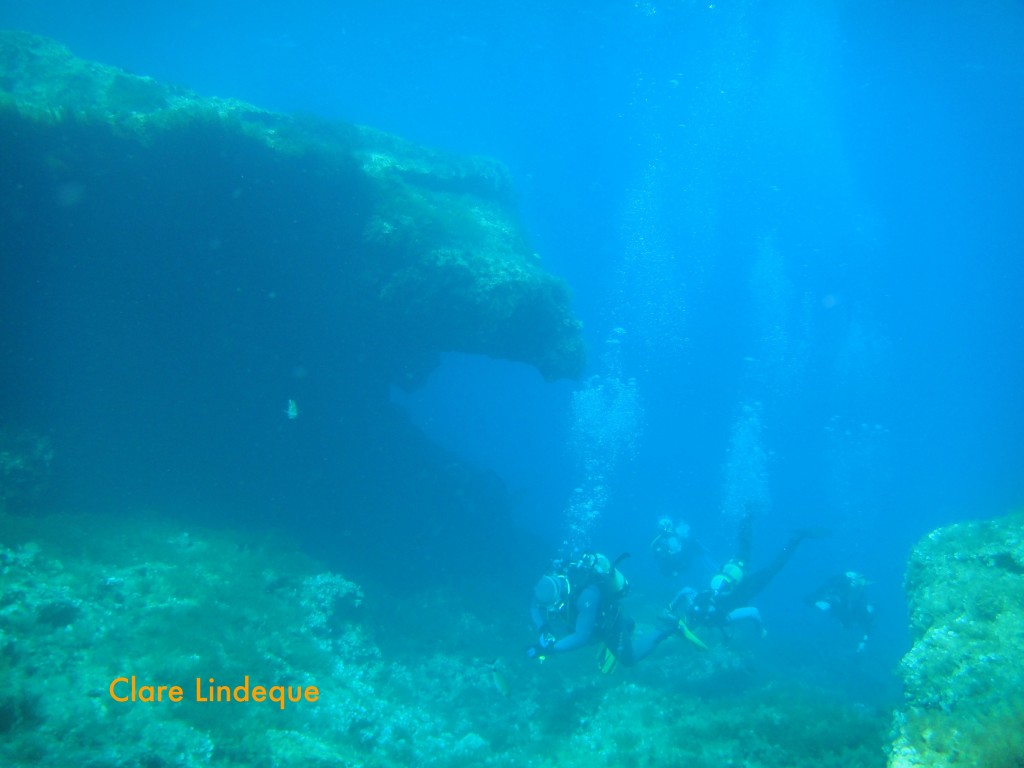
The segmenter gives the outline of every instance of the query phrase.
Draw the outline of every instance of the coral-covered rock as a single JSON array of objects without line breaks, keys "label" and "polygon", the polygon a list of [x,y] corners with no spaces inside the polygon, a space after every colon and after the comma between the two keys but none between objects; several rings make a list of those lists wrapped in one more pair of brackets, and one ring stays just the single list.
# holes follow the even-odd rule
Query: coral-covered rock
[{"label": "coral-covered rock", "polygon": [[[280,539],[205,529],[148,516],[0,516],[0,765],[9,766],[355,766],[448,768],[534,766],[585,768],[599,765],[796,768],[870,768],[880,763],[885,715],[833,693],[785,679],[727,676],[695,694],[687,668],[696,657],[689,646],[668,643],[646,664],[603,679],[588,652],[542,665],[526,657],[517,639],[526,631],[512,601],[474,599],[481,593],[438,590],[399,595],[361,587],[303,555]],[[248,676],[251,685],[317,686],[318,700],[287,701],[283,709],[267,701],[209,698],[207,682],[237,688]],[[137,685],[177,685],[183,689],[182,701],[129,700],[133,675]],[[486,594],[513,594],[507,587]]]},{"label": "coral-covered rock", "polygon": [[[165,765],[252,764],[271,757],[279,765],[313,764],[314,756],[336,766],[362,750],[360,730],[384,729],[392,715],[416,719],[393,701],[385,708],[373,689],[388,677],[360,615],[361,588],[335,573],[325,572],[280,542],[243,541],[152,519],[117,520],[83,517],[13,518],[0,515],[0,670],[4,683],[0,696],[0,763],[7,765]],[[248,676],[252,685],[319,686],[316,702],[203,701],[197,693],[196,680],[238,687]],[[139,686],[178,685],[183,691],[181,702],[129,700],[132,676]]]},{"label": "coral-covered rock", "polygon": [[897,736],[890,753],[889,768],[917,766],[1016,766],[1024,753],[1024,631],[1024,516],[1019,514],[989,522],[961,523],[933,531],[915,547],[909,562],[905,583],[910,609],[910,623],[914,644],[900,664],[907,702],[896,716]]}]

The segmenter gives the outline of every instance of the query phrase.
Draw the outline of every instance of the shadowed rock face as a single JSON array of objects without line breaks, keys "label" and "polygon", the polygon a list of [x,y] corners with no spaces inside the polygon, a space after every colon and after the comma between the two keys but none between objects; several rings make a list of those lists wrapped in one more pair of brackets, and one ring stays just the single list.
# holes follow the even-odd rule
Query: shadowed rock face
[{"label": "shadowed rock face", "polygon": [[1024,516],[1020,514],[992,521],[959,523],[932,532],[916,546],[909,561],[905,583],[909,606],[913,646],[901,661],[900,670],[905,686],[906,704],[896,717],[896,737],[889,759],[890,768],[955,765],[988,766],[1018,765],[1024,750],[1024,559]]},{"label": "shadowed rock face", "polygon": [[[584,348],[565,284],[542,269],[517,220],[508,175],[497,162],[431,151],[372,129],[271,113],[237,101],[209,98],[77,58],[49,39],[10,32],[0,34],[0,316],[6,387],[0,421],[53,437],[55,485],[80,498],[197,510],[207,503],[286,519],[310,532],[332,554],[342,548],[378,567],[383,556],[399,564],[452,563],[470,554],[485,561],[507,537],[501,483],[461,464],[425,440],[389,400],[390,386],[416,387],[448,350],[527,362],[549,380],[577,376],[584,366]],[[293,398],[301,415],[292,421],[284,413]]]}]

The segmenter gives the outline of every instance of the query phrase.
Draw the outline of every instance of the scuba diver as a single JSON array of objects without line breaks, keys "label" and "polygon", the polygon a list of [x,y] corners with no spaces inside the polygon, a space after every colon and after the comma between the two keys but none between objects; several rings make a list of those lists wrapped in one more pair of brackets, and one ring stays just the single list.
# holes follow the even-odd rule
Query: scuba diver
[{"label": "scuba diver", "polygon": [[708,587],[699,592],[691,587],[684,588],[673,599],[663,619],[678,619],[678,631],[689,637],[693,628],[702,626],[717,627],[727,640],[730,636],[730,628],[741,622],[751,623],[764,635],[760,611],[750,603],[785,566],[803,539],[824,536],[826,531],[807,529],[796,530],[787,543],[770,564],[749,574],[745,570],[751,552],[752,516],[747,513],[740,522],[737,556],[728,561],[712,579]]},{"label": "scuba diver", "polygon": [[805,602],[823,612],[838,619],[844,629],[858,627],[863,633],[856,650],[859,654],[864,650],[873,626],[875,608],[867,599],[866,589],[871,583],[862,575],[852,570],[831,578],[819,588],[805,597]]},{"label": "scuba diver", "polygon": [[684,522],[675,523],[669,516],[662,516],[658,521],[656,534],[649,547],[663,576],[675,578],[683,574],[698,561],[705,563],[709,560],[709,551],[690,534],[690,526]]},{"label": "scuba diver", "polygon": [[622,611],[620,601],[628,592],[628,582],[616,566],[628,555],[620,556],[614,563],[600,553],[586,553],[573,563],[557,560],[535,585],[530,615],[539,634],[539,641],[526,652],[530,657],[543,659],[547,654],[567,652],[598,642],[603,643],[598,655],[598,667],[602,673],[611,673],[619,663],[629,667],[648,656],[661,642],[675,633],[675,625],[662,626],[639,638],[634,638],[635,621]]}]

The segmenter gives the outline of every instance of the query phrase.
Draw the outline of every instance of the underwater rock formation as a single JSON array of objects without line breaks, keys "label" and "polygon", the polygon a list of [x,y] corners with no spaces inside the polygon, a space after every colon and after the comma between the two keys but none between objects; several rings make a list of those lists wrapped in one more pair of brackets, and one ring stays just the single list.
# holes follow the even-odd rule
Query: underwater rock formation
[{"label": "underwater rock formation", "polygon": [[[305,557],[274,542],[221,538],[156,521],[87,518],[5,519],[0,514],[0,669],[5,683],[0,694],[0,761],[5,765],[187,766],[252,764],[242,758],[256,755],[274,765],[339,765],[394,721],[416,715],[391,701],[385,710],[373,690],[389,673],[361,621],[362,589],[338,574],[318,571]],[[237,686],[248,676],[252,685],[318,686],[318,702],[203,702],[196,692],[196,682]],[[180,686],[182,699],[147,700],[146,686]],[[139,698],[130,701],[131,682],[112,684],[121,677],[135,680]]]},{"label": "underwater rock formation", "polygon": [[[4,224],[23,247],[33,241],[55,246],[66,236],[89,237],[91,250],[108,251],[110,263],[140,261],[160,274],[167,269],[191,270],[196,281],[207,281],[205,300],[222,302],[255,271],[265,311],[301,296],[309,324],[330,326],[333,343],[360,365],[362,373],[390,383],[413,383],[432,367],[439,351],[463,351],[533,364],[549,380],[581,373],[584,349],[565,285],[542,269],[516,219],[507,171],[496,162],[429,150],[369,128],[288,117],[233,100],[200,97],[190,91],[77,58],[52,41],[24,33],[0,33],[0,139],[4,148]],[[228,280],[217,280],[219,270],[235,272]]]},{"label": "underwater rock formation", "polygon": [[1024,515],[1018,514],[988,522],[965,522],[931,532],[912,551],[905,582],[910,608],[910,624],[914,644],[899,666],[905,687],[905,705],[896,717],[896,737],[889,757],[889,768],[909,768],[913,766],[1020,766],[1024,755]]},{"label": "underwater rock formation", "polygon": [[[504,600],[475,601],[470,594],[444,590],[404,598],[357,585],[273,537],[250,536],[141,516],[7,516],[0,516],[0,766],[88,766],[95,768],[242,766],[475,768],[633,766],[801,768],[872,768],[880,763],[884,716],[828,692],[784,679],[728,678],[698,696],[687,688],[699,657],[680,645],[666,645],[658,663],[603,681],[589,653],[561,664],[537,665],[508,640],[523,628]],[[254,686],[317,687],[317,699],[276,703],[234,697],[247,676]],[[148,701],[143,686],[180,686],[181,700]],[[209,697],[209,678],[232,689],[230,699]],[[499,690],[494,681],[496,667],[508,680]],[[485,594],[505,594],[491,582]],[[139,697],[129,699],[133,675]]]},{"label": "underwater rock formation", "polygon": [[440,352],[457,350],[532,364],[546,379],[577,376],[584,364],[584,347],[565,283],[543,270],[516,218],[508,173],[496,162],[426,149],[370,128],[277,114],[231,99],[210,98],[75,57],[54,41],[22,33],[0,32],[0,318],[7,398],[0,405],[0,422],[52,436],[56,455],[55,493],[110,502],[196,509],[217,498],[253,519],[287,517],[332,555],[365,557],[369,568],[386,558],[432,576],[468,554],[487,561],[510,536],[501,519],[505,501],[500,483],[429,444],[390,399],[391,387],[415,388],[434,367]]}]

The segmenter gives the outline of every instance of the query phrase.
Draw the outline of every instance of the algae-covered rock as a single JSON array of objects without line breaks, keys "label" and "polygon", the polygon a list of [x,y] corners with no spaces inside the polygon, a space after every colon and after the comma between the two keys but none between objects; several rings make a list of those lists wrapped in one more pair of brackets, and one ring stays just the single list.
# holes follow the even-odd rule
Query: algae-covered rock
[{"label": "algae-covered rock", "polygon": [[[424,766],[431,768],[546,766],[590,768],[594,765],[795,768],[873,768],[881,763],[885,717],[873,709],[779,676],[720,679],[698,695],[687,685],[696,656],[688,646],[666,643],[655,660],[607,678],[597,674],[589,653],[541,665],[521,652],[525,629],[511,585],[465,594],[433,589],[404,596],[361,587],[274,537],[206,529],[150,516],[0,516],[0,766],[153,766]],[[316,686],[318,699],[300,701],[198,700],[194,680],[236,687],[248,676],[252,685]],[[146,701],[140,686],[182,686],[182,700]],[[112,693],[130,699],[130,677],[137,677],[139,700],[117,701]]]},{"label": "algae-covered rock", "polygon": [[571,313],[566,285],[542,269],[517,220],[507,171],[495,161],[449,156],[368,128],[289,117],[234,100],[201,97],[189,91],[78,58],[52,41],[25,33],[0,32],[0,176],[0,211],[3,251],[40,263],[73,240],[78,249],[102,255],[88,269],[150,271],[154,286],[190,273],[198,295],[177,300],[205,313],[235,312],[241,324],[261,315],[270,327],[278,316],[300,314],[308,328],[331,328],[335,345],[372,385],[417,383],[442,351],[462,351],[521,361],[536,366],[547,379],[578,376],[584,363],[580,327]]},{"label": "algae-covered rock", "polygon": [[[397,748],[380,735],[400,720],[418,723],[425,734],[434,726],[415,704],[381,700],[377,691],[391,676],[362,620],[362,589],[339,574],[323,571],[312,561],[277,540],[242,539],[140,516],[127,519],[87,517],[10,517],[0,516],[0,764],[63,766],[345,765],[363,755],[367,738],[378,739],[380,765],[387,765]],[[318,687],[316,699],[277,702],[209,697],[208,681],[236,688],[248,677],[250,686]],[[143,686],[167,686],[155,701]],[[182,688],[180,700],[170,698],[170,686]],[[132,700],[131,678],[136,678],[137,699]]]},{"label": "algae-covered rock", "polygon": [[910,623],[914,644],[900,664],[907,699],[903,711],[897,714],[897,735],[890,754],[889,768],[916,766],[1019,766],[1024,758],[1024,515],[1019,514],[989,522],[960,523],[932,532],[915,547],[908,566],[905,585],[910,607]]}]

